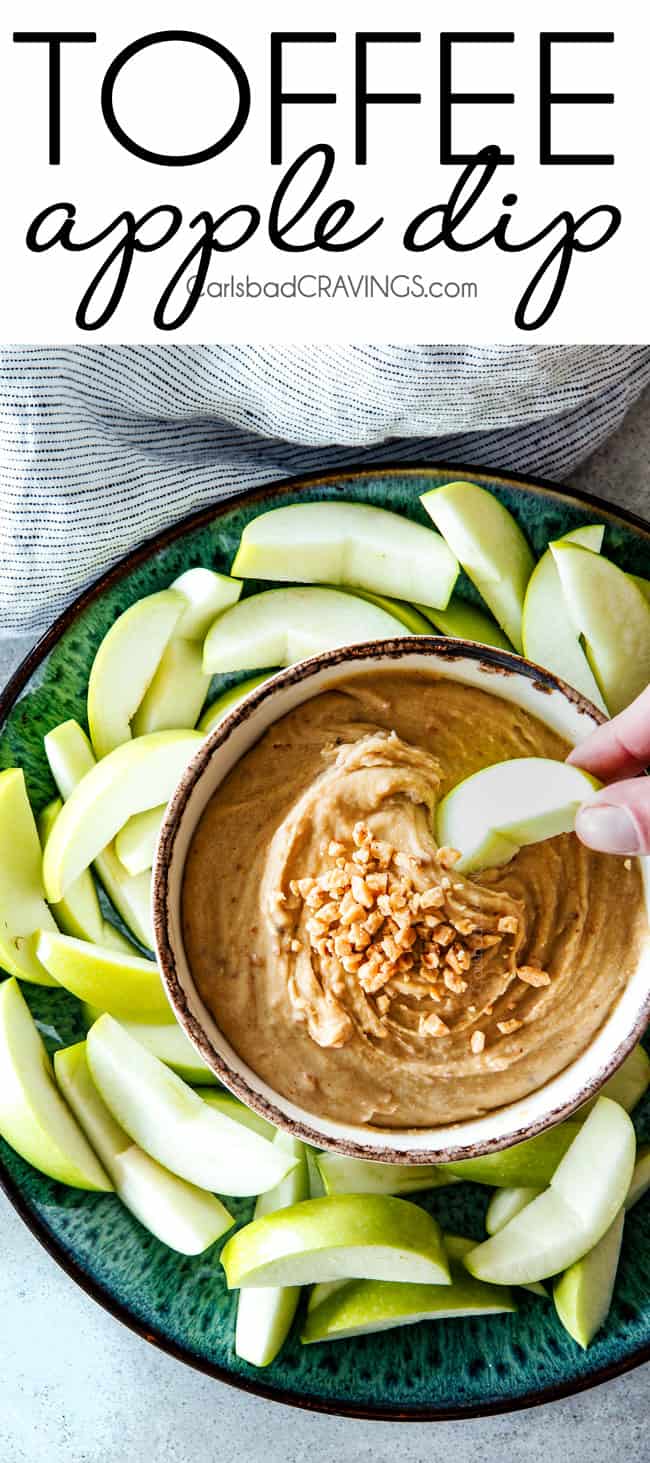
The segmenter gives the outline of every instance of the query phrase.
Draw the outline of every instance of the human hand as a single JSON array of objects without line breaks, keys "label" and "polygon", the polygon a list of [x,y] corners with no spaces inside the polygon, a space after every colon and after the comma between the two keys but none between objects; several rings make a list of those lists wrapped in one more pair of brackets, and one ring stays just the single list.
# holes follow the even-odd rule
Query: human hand
[{"label": "human hand", "polygon": [[574,829],[582,842],[591,848],[621,855],[650,854],[650,777],[637,776],[650,764],[650,685],[634,702],[615,718],[600,727],[571,752],[567,760],[591,773],[607,785],[578,810]]}]

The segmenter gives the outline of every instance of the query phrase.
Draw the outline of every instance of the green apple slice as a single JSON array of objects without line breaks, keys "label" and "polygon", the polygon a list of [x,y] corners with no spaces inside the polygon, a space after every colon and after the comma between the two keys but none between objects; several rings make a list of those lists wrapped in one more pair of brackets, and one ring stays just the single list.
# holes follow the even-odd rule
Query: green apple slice
[{"label": "green apple slice", "polygon": [[319,1198],[325,1195],[325,1187],[318,1164],[318,1159],[320,1155],[320,1151],[310,1145],[306,1145],[306,1151],[309,1176],[309,1198]]},{"label": "green apple slice", "polygon": [[[537,564],[529,580],[523,611],[522,632],[524,653],[528,659],[551,671],[577,690],[606,714],[607,710],[599,688],[581,644],[579,634],[567,610],[553,553],[550,546]],[[600,552],[604,531],[600,524],[577,529],[560,539],[558,543],[574,542],[595,553]]]},{"label": "green apple slice", "polygon": [[447,636],[484,644],[511,651],[513,647],[495,620],[478,607],[459,599],[452,599],[445,611],[422,609],[435,628]]},{"label": "green apple slice", "polygon": [[625,1202],[625,1210],[630,1209],[643,1197],[650,1187],[650,1145],[645,1144],[638,1147],[637,1152],[637,1157],[631,1182]]},{"label": "green apple slice", "polygon": [[59,932],[44,931],[40,934],[36,946],[38,957],[55,980],[79,999],[120,1018],[174,1022],[174,1016],[163,987],[156,963],[138,955],[124,953],[63,935]]},{"label": "green apple slice", "polygon": [[521,1186],[517,1187],[498,1188],[490,1201],[486,1213],[485,1224],[488,1235],[496,1234],[542,1192],[540,1188]]},{"label": "green apple slice", "polygon": [[56,1087],[46,1049],[15,979],[9,979],[0,986],[0,1136],[28,1162],[45,1174],[67,1185],[94,1191],[107,1192],[113,1187],[110,1180]]},{"label": "green apple slice", "polygon": [[36,956],[34,935],[40,926],[56,930],[56,923],[45,901],[43,880],[41,847],[37,828],[27,794],[23,770],[11,768],[0,773],[0,964],[4,970],[20,979],[47,986],[56,984]]},{"label": "green apple slice", "polygon": [[132,735],[136,737],[161,730],[191,728],[195,726],[204,704],[210,684],[210,677],[203,672],[202,644],[173,635],[165,649],[146,692],[131,722]]},{"label": "green apple slice", "polygon": [[621,1209],[610,1227],[595,1246],[585,1255],[566,1270],[553,1286],[553,1298],[557,1314],[564,1328],[582,1348],[586,1349],[607,1318],[611,1306],[622,1241],[625,1211]]},{"label": "green apple slice", "polygon": [[190,759],[202,740],[200,732],[162,731],[132,740],[106,755],[77,785],[66,802],[48,840],[43,860],[43,872],[46,894],[53,901],[59,900],[73,881],[88,867],[113,839],[130,817],[169,800]]},{"label": "green apple slice", "polygon": [[[75,938],[86,940],[127,953],[136,954],[134,947],[116,928],[103,918],[95,884],[91,874],[88,869],[69,888],[63,899],[50,908],[57,925],[62,932]],[[44,848],[55,821],[62,807],[61,798],[55,798],[38,814],[37,823],[42,848]]]},{"label": "green apple slice", "polygon": [[638,1044],[627,1056],[614,1074],[602,1087],[599,1094],[579,1109],[579,1115],[581,1119],[589,1113],[600,1096],[605,1096],[618,1103],[628,1112],[632,1112],[644,1095],[650,1084],[650,1059],[643,1048]]},{"label": "green apple slice", "polygon": [[233,1195],[257,1195],[276,1185],[296,1164],[262,1137],[209,1106],[199,1094],[135,1040],[110,1015],[102,1015],[87,1035],[87,1053],[92,1076],[112,1114],[139,1146],[173,1172],[202,1188]]},{"label": "green apple slice", "polygon": [[[107,846],[94,859],[94,869],[110,900],[128,928],[143,946],[153,950],[154,940],[151,921],[151,879],[148,873],[134,877],[127,874],[112,846]],[[53,729],[44,739],[45,750],[53,777],[64,801],[68,799],[76,787],[96,763],[89,740],[77,722],[71,720]],[[111,935],[110,944],[116,943]]]},{"label": "green apple slice", "polygon": [[400,1195],[445,1186],[458,1181],[446,1169],[431,1165],[403,1165],[351,1158],[336,1154],[323,1152],[317,1156],[317,1163],[326,1194],[354,1194],[367,1193]]},{"label": "green apple slice", "polygon": [[[476,484],[468,482],[453,482],[424,493],[420,501],[492,612],[508,639],[518,652],[522,650],[521,620],[526,587],[534,566],[532,552],[516,520],[492,493]],[[420,601],[422,596],[413,594]]]},{"label": "green apple slice", "polygon": [[609,1228],[623,1204],[630,1185],[635,1162],[636,1140],[631,1119],[619,1105],[606,1098],[600,1098],[552,1176],[549,1187],[500,1230],[468,1255],[464,1262],[472,1275],[492,1283],[524,1284],[545,1279],[571,1266],[597,1244]]},{"label": "green apple slice", "polygon": [[431,621],[426,617],[426,613],[406,601],[392,598],[356,587],[349,591],[353,595],[377,606],[401,622],[410,634],[431,634]]},{"label": "green apple slice", "polygon": [[253,669],[263,666],[285,666],[323,651],[358,642],[406,635],[402,622],[377,606],[341,590],[312,587],[291,587],[261,592],[243,600],[218,618],[206,638],[204,649],[204,668],[208,673]]},{"label": "green apple slice", "polygon": [[575,1120],[568,1120],[533,1137],[503,1149],[474,1158],[450,1162],[443,1166],[458,1177],[469,1181],[500,1188],[521,1187],[536,1187],[541,1189],[548,1186],[555,1171],[580,1129],[581,1123]]},{"label": "green apple slice", "polygon": [[600,785],[591,775],[569,764],[551,759],[531,757],[507,760],[483,769],[456,785],[440,803],[437,813],[437,836],[439,844],[459,850],[462,856],[455,866],[464,872],[506,864],[521,847],[573,830],[577,809]]},{"label": "green apple slice", "polygon": [[250,691],[271,677],[266,674],[261,674],[243,680],[232,686],[215,699],[206,710],[198,723],[198,728],[204,735],[208,735],[236,705],[243,701]]},{"label": "green apple slice", "polygon": [[214,1110],[221,1113],[271,1141],[275,1139],[277,1131],[273,1124],[248,1107],[228,1091],[220,1091],[202,1093],[203,1100]]},{"label": "green apple slice", "polygon": [[111,1178],[116,1192],[127,1209],[164,1244],[182,1254],[195,1255],[203,1252],[232,1227],[234,1220],[225,1207],[217,1198],[170,1173],[134,1144],[112,1116],[95,1087],[87,1062],[85,1042],[55,1052],[54,1065],[58,1086]]},{"label": "green apple slice", "polygon": [[438,1223],[422,1209],[400,1198],[365,1194],[317,1198],[250,1222],[227,1242],[221,1257],[229,1287],[300,1285],[343,1278],[386,1279],[446,1284],[451,1280]]},{"label": "green apple slice", "polygon": [[255,518],[246,527],[231,571],[241,577],[309,583],[322,582],[358,588],[399,599],[415,600],[443,608],[447,605],[458,573],[458,563],[442,537],[403,516],[366,504],[335,501],[301,503],[273,509]]},{"label": "green apple slice", "polygon": [[308,1309],[301,1336],[303,1343],[340,1340],[431,1320],[440,1320],[458,1317],[514,1312],[517,1308],[509,1289],[486,1284],[470,1277],[461,1265],[451,1264],[451,1284],[406,1283],[382,1280],[354,1279],[337,1288]]},{"label": "green apple slice", "polygon": [[644,577],[633,574],[628,575],[628,576],[641,592],[646,600],[650,601],[650,580]]},{"label": "green apple slice", "polygon": [[182,594],[187,604],[175,626],[175,634],[188,640],[202,641],[217,615],[237,602],[242,592],[242,583],[228,576],[206,568],[199,566],[183,572],[171,585],[171,589]]},{"label": "green apple slice", "polygon": [[[290,1330],[300,1298],[300,1287],[282,1287],[250,1288],[242,1290],[239,1295],[235,1337],[235,1353],[252,1365],[263,1367],[269,1365],[279,1353]],[[260,1196],[256,1202],[254,1218],[258,1219],[303,1201],[309,1197],[309,1177],[304,1145],[288,1134],[278,1131],[274,1140],[276,1146],[297,1160],[295,1168],[273,1189]]]},{"label": "green apple slice", "polygon": [[650,604],[628,575],[608,560],[574,544],[564,542],[551,545],[568,612],[577,631],[583,638],[586,654],[611,716],[618,714],[643,690],[650,680]]},{"label": "green apple slice", "polygon": [[166,803],[131,817],[115,838],[115,851],[120,861],[129,874],[136,876],[152,868],[161,825],[166,812]]},{"label": "green apple slice", "polygon": [[182,595],[172,590],[164,590],[139,600],[119,616],[100,644],[91,669],[88,685],[88,719],[92,745],[97,758],[102,758],[131,738],[131,722],[153,678],[164,651],[185,606]]},{"label": "green apple slice", "polygon": [[[121,1020],[121,1024],[130,1035],[166,1065],[170,1067],[187,1082],[195,1086],[218,1086],[217,1078],[200,1056],[179,1025],[168,1018],[163,1022],[152,1022]],[[104,1012],[102,1008],[84,1001],[82,1008],[86,1029],[90,1028]]]}]

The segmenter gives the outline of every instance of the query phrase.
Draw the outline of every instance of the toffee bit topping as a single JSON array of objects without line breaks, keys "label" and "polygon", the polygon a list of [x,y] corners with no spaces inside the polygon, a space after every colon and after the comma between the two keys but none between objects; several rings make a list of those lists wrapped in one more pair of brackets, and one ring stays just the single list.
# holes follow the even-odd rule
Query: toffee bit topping
[{"label": "toffee bit topping", "polygon": [[535,988],[544,987],[551,985],[551,978],[549,974],[536,965],[528,964],[517,968],[516,974],[521,981]]},{"label": "toffee bit topping", "polygon": [[516,916],[512,915],[505,915],[500,918],[497,925],[498,932],[516,934],[518,929],[518,922]]},{"label": "toffee bit topping", "polygon": [[479,1055],[484,1050],[485,1044],[485,1033],[477,1028],[472,1034],[470,1041],[470,1046],[471,1052],[475,1055]]},{"label": "toffee bit topping", "polygon": [[523,1022],[517,1019],[513,1018],[512,1019],[500,1022],[497,1022],[497,1028],[501,1034],[506,1035],[512,1034],[523,1026]]}]

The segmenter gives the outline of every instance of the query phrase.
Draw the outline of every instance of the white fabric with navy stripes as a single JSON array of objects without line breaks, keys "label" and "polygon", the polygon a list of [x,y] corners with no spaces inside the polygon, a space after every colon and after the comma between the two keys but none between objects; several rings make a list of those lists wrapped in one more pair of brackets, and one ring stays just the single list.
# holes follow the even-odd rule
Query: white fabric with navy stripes
[{"label": "white fabric with navy stripes", "polygon": [[627,409],[650,380],[650,346],[459,346],[263,346],[8,346],[0,350],[0,635],[37,635],[81,588],[134,545],[188,513],[243,489],[299,473],[359,463],[438,461],[470,463],[562,480],[619,425]]}]

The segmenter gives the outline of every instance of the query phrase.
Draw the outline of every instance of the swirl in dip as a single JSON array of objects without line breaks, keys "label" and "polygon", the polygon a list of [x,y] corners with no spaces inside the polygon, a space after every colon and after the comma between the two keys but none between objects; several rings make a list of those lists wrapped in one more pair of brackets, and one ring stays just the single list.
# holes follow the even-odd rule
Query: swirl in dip
[{"label": "swirl in dip", "polygon": [[522,849],[507,866],[467,877],[454,872],[455,852],[437,847],[433,834],[436,802],[455,784],[492,762],[528,755],[564,759],[569,747],[530,713],[489,693],[419,672],[389,671],[349,678],[283,716],[244,756],[212,797],[195,832],[186,863],[183,893],[184,945],[198,989],[232,1047],[272,1088],[311,1112],[331,1119],[386,1128],[410,1129],[467,1119],[518,1099],[549,1081],[589,1045],[633,972],[648,933],[639,866],[585,849],[572,833]]}]

